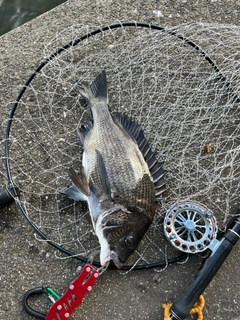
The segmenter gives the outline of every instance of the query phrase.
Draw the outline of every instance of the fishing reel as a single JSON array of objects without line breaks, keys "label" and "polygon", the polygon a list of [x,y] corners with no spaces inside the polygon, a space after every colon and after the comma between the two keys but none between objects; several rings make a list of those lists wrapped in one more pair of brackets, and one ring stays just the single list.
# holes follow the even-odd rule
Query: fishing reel
[{"label": "fishing reel", "polygon": [[202,252],[209,248],[214,243],[217,236],[217,232],[218,230],[216,220],[212,212],[204,205],[196,201],[184,201],[175,204],[170,208],[166,214],[164,222],[164,231],[167,238],[174,247],[181,251],[188,253],[197,253]]},{"label": "fishing reel", "polygon": [[212,212],[204,205],[195,201],[184,201],[175,204],[169,209],[165,217],[164,224],[164,231],[167,238],[175,248],[188,253],[196,253],[201,252],[209,248],[212,253],[204,260],[199,269],[181,295],[176,299],[171,308],[169,319],[174,320],[183,320],[188,316],[195,303],[216,274],[236,243],[240,238],[240,209],[226,227],[226,231],[221,234],[221,239],[217,240],[217,227],[216,220]]}]

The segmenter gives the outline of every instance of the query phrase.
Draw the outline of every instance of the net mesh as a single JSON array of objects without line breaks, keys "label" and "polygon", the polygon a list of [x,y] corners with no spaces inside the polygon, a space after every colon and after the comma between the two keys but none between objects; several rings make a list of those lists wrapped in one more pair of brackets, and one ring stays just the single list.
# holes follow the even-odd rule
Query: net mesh
[{"label": "net mesh", "polygon": [[[162,202],[158,204],[154,220],[149,230],[136,251],[126,263],[131,265],[146,264],[168,259],[179,254],[167,242],[163,233],[163,218],[168,208],[175,202],[186,200],[196,200],[205,204],[216,216],[219,228],[223,229],[231,215],[235,215],[239,202],[238,190],[240,181],[239,133],[239,104],[235,98],[239,94],[239,66],[240,38],[239,27],[231,25],[197,24],[178,25],[169,32],[140,27],[121,27],[114,29],[107,29],[68,48],[48,62],[29,84],[17,107],[12,122],[9,140],[9,163],[13,183],[20,189],[19,201],[30,221],[52,241],[78,255],[86,257],[100,248],[93,230],[87,205],[80,202],[76,203],[59,194],[61,186],[72,185],[68,176],[68,167],[80,168],[82,151],[77,134],[77,127],[92,116],[73,84],[75,80],[91,82],[102,69],[106,70],[108,82],[110,112],[119,111],[127,114],[141,125],[151,146],[167,171],[166,177],[168,190],[164,193]],[[81,27],[73,26],[60,33],[45,46],[43,56],[48,57],[60,47],[91,31],[96,30],[96,26]],[[188,38],[205,51],[221,72],[208,61],[202,52],[189,44],[187,40],[176,36],[175,33]]]}]

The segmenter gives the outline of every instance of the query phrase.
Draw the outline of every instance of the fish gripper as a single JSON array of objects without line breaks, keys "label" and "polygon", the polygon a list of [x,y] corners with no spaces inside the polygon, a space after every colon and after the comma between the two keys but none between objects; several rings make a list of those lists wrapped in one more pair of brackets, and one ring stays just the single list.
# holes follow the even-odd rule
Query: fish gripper
[{"label": "fish gripper", "polygon": [[89,264],[86,264],[83,268],[79,276],[72,282],[71,282],[63,296],[62,296],[52,305],[47,314],[46,319],[47,320],[69,319],[74,310],[82,303],[83,298],[87,293],[91,292],[94,284],[98,279],[100,274],[99,271]]}]

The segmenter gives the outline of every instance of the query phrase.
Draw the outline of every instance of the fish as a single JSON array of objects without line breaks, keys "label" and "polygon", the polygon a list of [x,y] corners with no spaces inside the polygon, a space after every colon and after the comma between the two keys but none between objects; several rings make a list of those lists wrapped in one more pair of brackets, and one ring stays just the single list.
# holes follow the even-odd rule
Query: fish
[{"label": "fish", "polygon": [[140,125],[125,114],[116,112],[111,115],[108,106],[108,96],[106,71],[102,70],[91,83],[83,83],[78,86],[78,90],[87,103],[92,112],[93,122],[89,120],[78,127],[78,133],[83,150],[82,163],[78,173],[73,168],[69,168],[69,175],[72,181],[73,185],[69,187],[62,187],[60,193],[65,194],[68,198],[78,201],[86,201],[88,205],[93,227],[100,244],[100,265],[105,266],[111,261],[120,269],[129,256],[134,252],[153,221],[157,199],[162,196],[162,193],[166,190],[164,177],[166,172],[163,168],[163,162],[158,161],[147,140]]}]

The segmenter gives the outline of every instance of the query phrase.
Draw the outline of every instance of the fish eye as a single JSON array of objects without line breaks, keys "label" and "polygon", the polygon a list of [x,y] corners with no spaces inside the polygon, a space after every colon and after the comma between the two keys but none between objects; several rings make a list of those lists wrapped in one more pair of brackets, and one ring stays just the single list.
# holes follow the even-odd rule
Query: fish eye
[{"label": "fish eye", "polygon": [[134,237],[132,236],[127,236],[124,241],[127,247],[129,247],[133,246],[135,241],[134,242]]}]

